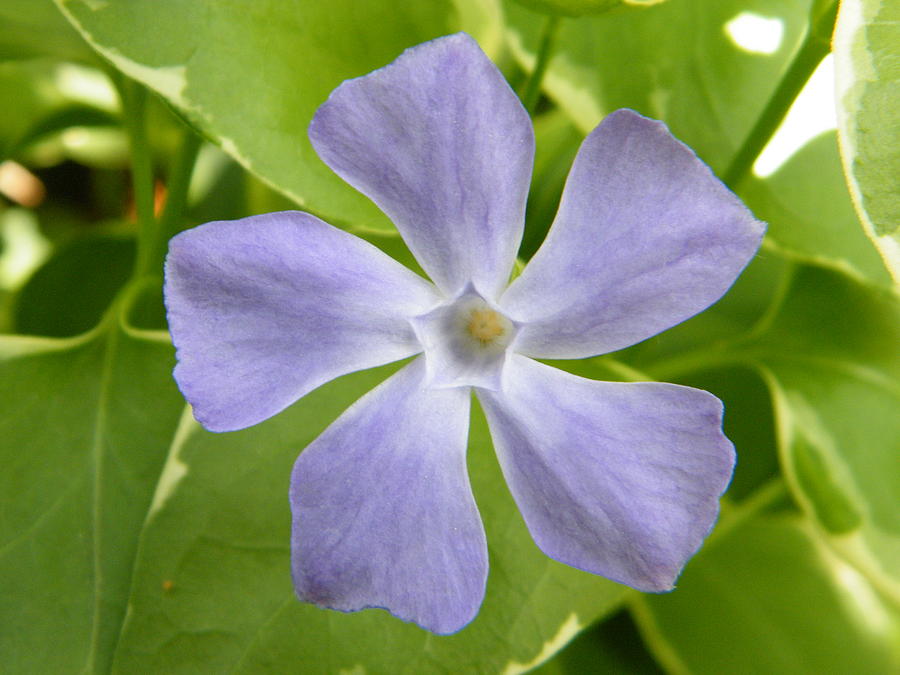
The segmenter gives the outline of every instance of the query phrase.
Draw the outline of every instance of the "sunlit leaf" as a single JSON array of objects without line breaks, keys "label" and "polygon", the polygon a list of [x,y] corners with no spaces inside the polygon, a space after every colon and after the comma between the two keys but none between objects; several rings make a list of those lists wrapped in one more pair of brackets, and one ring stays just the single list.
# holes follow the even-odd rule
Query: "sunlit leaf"
[{"label": "sunlit leaf", "polygon": [[303,206],[339,224],[389,230],[393,227],[373,204],[342,181],[316,157],[307,137],[307,127],[314,112],[342,80],[362,75],[390,62],[406,48],[460,28],[459,15],[487,22],[490,12],[478,11],[465,1],[462,13],[451,0],[420,0],[399,4],[382,0],[361,3],[353,0],[299,3],[264,0],[250,4],[164,0],[141,0],[125,3],[99,3],[88,0],[56,0],[87,40],[119,69],[159,93],[245,167]]},{"label": "sunlit leaf", "polygon": [[900,192],[897,188],[900,174],[900,136],[897,132],[897,111],[900,104],[900,69],[898,65],[898,45],[900,41],[900,4],[886,0],[842,0],[834,40],[837,77],[839,134],[845,172],[859,217],[865,231],[878,248],[896,281],[900,282]]},{"label": "sunlit leaf", "polygon": [[712,673],[784,673],[818,675],[822,673],[895,673],[900,655],[896,647],[900,628],[899,618],[854,570],[819,547],[802,522],[792,517],[756,517],[706,547],[689,565],[673,593],[640,598],[637,616],[652,649],[669,672]]},{"label": "sunlit leaf", "polygon": [[[610,111],[627,106],[651,117],[666,121],[674,134],[689,145],[718,172],[726,166],[758,118],[788,64],[804,32],[810,4],[809,0],[673,0],[638,11],[612,13],[561,22],[555,50],[544,79],[544,90],[570,114],[582,132],[587,133]],[[509,26],[509,43],[519,62],[531,69],[540,40],[542,17],[509,0],[505,4]],[[775,49],[769,53],[740,46],[728,31],[729,24],[743,14],[768,19]]]},{"label": "sunlit leaf", "polygon": [[754,351],[773,390],[782,463],[797,497],[827,536],[827,541],[865,572],[882,591],[900,600],[900,473],[896,470],[900,451],[900,355],[900,302],[895,294],[868,286],[845,276],[819,268],[800,268],[784,304]]},{"label": "sunlit leaf", "polygon": [[880,284],[890,284],[890,278],[882,260],[875,249],[856,224],[856,218],[840,165],[835,132],[826,132],[805,145],[770,177],[764,180],[749,180],[742,184],[741,194],[758,218],[768,222],[769,239],[781,250],[805,261],[831,265]]}]

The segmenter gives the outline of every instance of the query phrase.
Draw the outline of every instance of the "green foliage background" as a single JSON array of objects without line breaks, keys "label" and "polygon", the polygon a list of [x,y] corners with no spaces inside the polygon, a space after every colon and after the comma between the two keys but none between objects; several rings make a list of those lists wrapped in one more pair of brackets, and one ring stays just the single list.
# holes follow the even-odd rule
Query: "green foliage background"
[{"label": "green foliage background", "polygon": [[[0,179],[0,548],[0,672],[19,673],[481,673],[886,673],[900,670],[900,247],[898,80],[900,6],[886,0],[748,0],[603,1],[355,0],[0,0],[0,162],[29,169],[47,190],[44,199],[22,199]],[[396,368],[390,366],[332,381],[266,423],[234,434],[209,434],[194,422],[170,375],[174,360],[161,305],[161,264],[168,236],[202,222],[299,207],[368,239],[411,267],[415,265],[387,218],[318,161],[305,134],[309,119],[336,84],[386,64],[407,47],[460,29],[474,35],[519,91],[540,93],[534,116],[538,148],[522,258],[532,255],[550,226],[569,165],[581,139],[610,111],[625,106],[665,121],[770,225],[759,255],[721,303],[669,332],[611,356],[554,364],[593,379],[673,381],[707,388],[726,402],[726,431],[736,444],[740,461],[718,525],[670,595],[646,595],[548,560],[534,546],[498,472],[484,419],[475,414],[468,464],[488,535],[491,568],[486,601],[476,621],[457,635],[438,638],[375,609],[347,616],[298,603],[290,586],[288,479],[295,455],[350,403]],[[839,129],[813,139],[770,177],[754,176],[751,166],[815,67],[830,50],[834,20]],[[743,12],[778,19],[784,28],[780,47],[771,55],[745,51],[728,38],[723,25]]]}]

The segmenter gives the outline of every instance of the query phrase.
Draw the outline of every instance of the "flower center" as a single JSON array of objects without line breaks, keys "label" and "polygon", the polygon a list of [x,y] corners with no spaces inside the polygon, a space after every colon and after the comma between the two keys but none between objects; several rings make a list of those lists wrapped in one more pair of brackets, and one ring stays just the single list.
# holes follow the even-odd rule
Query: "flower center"
[{"label": "flower center", "polygon": [[486,345],[492,343],[506,334],[508,327],[509,321],[493,310],[488,308],[481,309],[472,309],[469,314],[469,319],[466,327],[471,336]]},{"label": "flower center", "polygon": [[502,372],[507,350],[514,340],[518,328],[513,322],[492,306],[470,285],[456,297],[422,315],[410,319],[411,324],[424,350],[427,366],[427,386],[439,388],[465,386],[472,386],[495,390],[500,389]]}]

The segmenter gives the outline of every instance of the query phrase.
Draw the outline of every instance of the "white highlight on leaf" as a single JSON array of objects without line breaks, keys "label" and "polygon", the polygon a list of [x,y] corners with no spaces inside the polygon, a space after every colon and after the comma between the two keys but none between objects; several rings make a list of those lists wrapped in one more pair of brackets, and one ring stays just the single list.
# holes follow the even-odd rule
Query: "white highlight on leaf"
[{"label": "white highlight on leaf", "polygon": [[[878,594],[873,586],[874,580],[871,567],[866,571],[867,566],[854,567],[860,560],[852,553],[846,557],[852,564],[848,564],[842,556],[858,546],[860,550],[869,550],[858,534],[837,538],[825,538],[807,523],[804,528],[817,549],[821,563],[833,579],[835,588],[839,594],[839,599],[849,614],[852,614],[858,623],[867,627],[869,631],[883,639],[890,639],[894,625],[884,600]],[[886,597],[896,599],[896,588],[882,586],[881,590],[886,592]]]},{"label": "white highlight on leaf", "polygon": [[747,52],[768,55],[777,52],[781,45],[784,35],[784,22],[778,18],[770,18],[749,12],[741,12],[730,20],[723,26],[726,34],[736,46]]},{"label": "white highlight on leaf", "polygon": [[119,68],[135,79],[144,83],[164,96],[179,107],[189,109],[190,107],[185,99],[183,94],[187,86],[186,66],[180,65],[161,67],[149,67],[128,59],[120,54],[116,54],[114,61]]},{"label": "white highlight on leaf", "polygon": [[84,0],[84,4],[92,11],[98,11],[106,8],[108,4],[108,0]]},{"label": "white highlight on leaf", "polygon": [[550,658],[571,641],[574,637],[584,626],[579,623],[577,615],[573,612],[561,626],[556,635],[545,643],[536,657],[527,663],[509,662],[503,671],[503,675],[518,675],[528,672]]},{"label": "white highlight on leaf", "polygon": [[843,591],[842,600],[847,608],[853,612],[859,622],[868,626],[873,633],[886,637],[890,635],[892,624],[891,620],[882,602],[864,577],[852,567],[836,557],[832,560],[832,571],[839,582],[838,586]]},{"label": "white highlight on leaf", "polygon": [[54,68],[53,79],[56,86],[67,98],[114,113],[118,110],[118,101],[116,92],[108,77],[98,70],[77,64],[64,62],[59,64]]},{"label": "white highlight on leaf", "polygon": [[20,285],[49,255],[51,246],[41,232],[37,218],[31,210],[16,208],[9,208],[0,215],[0,278],[0,288],[11,289]]},{"label": "white highlight on leaf", "polygon": [[[566,111],[571,117],[576,126],[586,134],[590,132],[605,116],[602,105],[596,93],[591,91],[590,81],[594,75],[591,71],[572,62],[565,51],[557,51],[552,58],[552,67],[544,74],[543,87],[554,100],[568,100]],[[516,31],[509,30],[506,35],[509,48],[519,61],[525,65],[527,69],[533,69],[536,62],[536,54],[526,49],[521,34]]]},{"label": "white highlight on leaf", "polygon": [[837,122],[833,91],[834,63],[832,56],[828,54],[819,65],[789,110],[787,116],[755,162],[753,169],[756,176],[765,177],[775,172],[784,162],[809,141],[823,132],[836,128]]},{"label": "white highlight on leaf", "polygon": [[201,427],[194,419],[190,406],[185,407],[174,435],[167,459],[160,476],[148,514],[148,519],[161,509],[172,495],[180,481],[189,473],[189,467],[181,457],[181,451],[189,437]]},{"label": "white highlight on leaf", "polygon": [[338,675],[366,675],[367,672],[364,667],[360,664],[356,664],[350,668],[343,668],[338,671]]}]

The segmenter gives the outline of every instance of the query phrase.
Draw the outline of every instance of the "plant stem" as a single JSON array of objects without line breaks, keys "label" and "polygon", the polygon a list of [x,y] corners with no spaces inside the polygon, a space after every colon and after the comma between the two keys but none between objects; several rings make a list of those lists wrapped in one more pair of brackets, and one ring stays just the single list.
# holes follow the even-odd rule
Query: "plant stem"
[{"label": "plant stem", "polygon": [[830,27],[825,28],[824,24],[818,22],[810,26],[808,33],[791,64],[753,128],[723,175],[723,181],[733,189],[748,175],[753,164],[782,122],[790,108],[818,65],[830,51]]},{"label": "plant stem", "polygon": [[167,182],[167,190],[166,201],[160,217],[158,231],[160,245],[156,247],[160,260],[164,255],[165,243],[181,229],[180,222],[186,206],[190,181],[202,141],[201,137],[186,126],[184,133],[184,138],[173,163]]},{"label": "plant stem", "polygon": [[546,19],[534,68],[526,84],[521,97],[522,103],[532,117],[540,97],[541,85],[553,48],[560,21],[560,16],[550,15]]},{"label": "plant stem", "polygon": [[154,183],[152,159],[147,135],[146,120],[146,91],[141,85],[123,77],[117,77],[116,82],[123,108],[125,126],[128,133],[131,153],[131,170],[136,214],[139,228],[137,257],[133,277],[138,278],[151,272],[158,238],[158,223],[154,214]]}]

